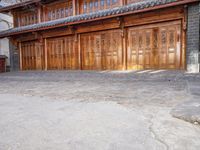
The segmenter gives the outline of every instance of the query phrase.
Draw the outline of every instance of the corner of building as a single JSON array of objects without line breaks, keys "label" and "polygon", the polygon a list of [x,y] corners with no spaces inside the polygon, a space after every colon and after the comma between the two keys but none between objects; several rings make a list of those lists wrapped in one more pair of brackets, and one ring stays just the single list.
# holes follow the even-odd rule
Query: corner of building
[{"label": "corner of building", "polygon": [[196,3],[198,4],[189,5],[188,8],[188,13],[187,34],[187,49],[186,53],[187,65],[187,71],[193,73],[195,73],[200,72],[200,3]]},{"label": "corner of building", "polygon": [[[6,62],[6,71],[10,71],[11,67],[11,62],[9,46],[9,38],[1,38],[0,41],[0,55],[5,55],[7,57]],[[8,30],[8,29],[12,28],[13,24],[13,17],[8,14],[0,13],[0,31]],[[2,5],[1,1],[0,3],[0,7]]]}]

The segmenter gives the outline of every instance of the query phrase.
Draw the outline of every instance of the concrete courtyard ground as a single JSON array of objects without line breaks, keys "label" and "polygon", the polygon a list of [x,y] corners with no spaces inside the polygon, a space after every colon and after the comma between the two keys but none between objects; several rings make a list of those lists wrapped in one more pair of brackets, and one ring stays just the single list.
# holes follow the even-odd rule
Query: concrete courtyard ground
[{"label": "concrete courtyard ground", "polygon": [[156,71],[149,70],[145,71],[104,71],[100,72],[84,71],[58,71],[36,72],[19,72],[0,74],[0,150],[200,150],[200,126],[176,118],[171,115],[172,110],[186,102],[196,100],[200,100],[200,74],[190,74],[179,71]]}]

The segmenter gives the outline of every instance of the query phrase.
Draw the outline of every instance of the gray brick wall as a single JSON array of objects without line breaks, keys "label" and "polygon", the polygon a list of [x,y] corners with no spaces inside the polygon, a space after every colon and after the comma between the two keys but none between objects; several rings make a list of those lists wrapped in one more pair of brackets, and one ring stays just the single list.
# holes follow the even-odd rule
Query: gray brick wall
[{"label": "gray brick wall", "polygon": [[17,47],[16,47],[10,42],[9,46],[10,46],[9,50],[10,48],[10,71],[17,71],[20,69],[19,65],[20,67],[19,62],[19,56],[18,52]]},{"label": "gray brick wall", "polygon": [[199,57],[200,39],[200,20],[200,5],[198,4],[194,4],[196,5],[192,5],[188,6],[188,19],[187,36],[187,71],[190,72],[199,72],[199,65],[200,61]]}]

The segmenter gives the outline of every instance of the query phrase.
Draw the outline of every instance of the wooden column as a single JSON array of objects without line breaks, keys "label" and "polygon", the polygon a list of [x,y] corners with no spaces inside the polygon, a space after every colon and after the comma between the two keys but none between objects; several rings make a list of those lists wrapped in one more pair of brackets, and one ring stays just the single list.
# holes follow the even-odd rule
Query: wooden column
[{"label": "wooden column", "polygon": [[121,29],[122,44],[123,54],[122,52],[123,56],[123,64],[122,68],[123,70],[127,70],[127,30],[125,29],[124,20],[123,18],[119,18],[119,25]]},{"label": "wooden column", "polygon": [[[19,27],[21,26],[21,19],[18,13],[16,18],[18,19],[18,25],[15,25]],[[14,17],[13,18],[14,20]]]},{"label": "wooden column", "polygon": [[11,11],[11,13],[13,16],[12,21],[13,19],[13,26],[16,27],[17,27],[19,23],[17,21],[18,17],[17,13]]},{"label": "wooden column", "polygon": [[187,39],[186,41],[187,37],[186,39],[187,25],[187,6],[185,6],[184,11],[184,16],[182,20],[183,20],[182,25],[182,31],[181,29],[182,33],[182,41],[181,46],[182,44],[181,49],[182,54],[181,57],[181,62],[182,66],[181,64],[182,69],[186,70],[184,69],[188,68],[186,66],[186,47]]},{"label": "wooden column", "polygon": [[122,2],[121,1],[122,5],[127,5],[127,0],[121,0]]},{"label": "wooden column", "polygon": [[80,2],[79,4],[80,1],[77,1],[76,4],[76,15],[79,15],[80,13],[80,8],[79,10],[80,6]]},{"label": "wooden column", "polygon": [[38,23],[42,22],[41,21],[41,7],[42,6],[38,5],[38,10],[37,8],[38,16]]},{"label": "wooden column", "polygon": [[47,53],[48,55],[47,50],[47,39],[45,37],[44,42],[44,47],[45,61],[45,69],[47,72],[48,68],[48,58]]},{"label": "wooden column", "polygon": [[47,20],[46,16],[47,12],[47,11],[44,5],[42,5],[42,22],[48,21]]},{"label": "wooden column", "polygon": [[[21,25],[21,15],[19,14],[17,14],[18,23],[18,27],[22,26]],[[14,17],[13,18],[14,20]]]},{"label": "wooden column", "polygon": [[122,33],[123,31],[123,38],[122,36],[123,42],[123,70],[127,70],[127,30],[125,29],[123,29]]},{"label": "wooden column", "polygon": [[73,16],[75,16],[77,14],[76,11],[77,10],[76,7],[77,9],[76,4],[76,0],[72,0],[73,10]]},{"label": "wooden column", "polygon": [[20,41],[18,45],[19,47],[19,55],[20,59],[19,57],[20,61],[20,69],[22,72],[23,68],[23,66],[22,62],[23,64],[22,59],[22,46]]}]

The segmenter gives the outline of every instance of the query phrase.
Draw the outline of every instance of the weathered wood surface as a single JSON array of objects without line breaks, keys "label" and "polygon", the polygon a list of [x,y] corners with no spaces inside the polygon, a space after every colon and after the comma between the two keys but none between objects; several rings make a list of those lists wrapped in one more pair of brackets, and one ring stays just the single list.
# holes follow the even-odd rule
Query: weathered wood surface
[{"label": "weathered wood surface", "polygon": [[180,69],[181,64],[180,59],[180,47],[181,45],[180,40],[181,42],[180,35],[180,26],[181,22],[169,22],[171,23],[156,24],[144,26],[136,27],[132,27],[128,29],[128,61],[127,59],[128,65],[128,69]]},{"label": "weathered wood surface", "polygon": [[[89,22],[87,23],[41,31],[40,33],[35,32],[13,37],[14,41],[21,43],[21,64],[21,70],[50,69],[76,69],[99,70],[111,70],[134,69],[185,69],[185,42],[186,12],[184,6],[178,6],[180,7],[166,8],[166,9],[117,17],[100,21]],[[42,6],[38,6],[40,10],[36,16],[41,17],[40,21],[44,21],[52,20],[68,16],[82,13],[86,13],[118,6],[137,1],[138,0],[118,0],[104,1],[104,3],[98,0],[92,3],[90,0],[80,1],[76,3],[73,1],[59,1]],[[21,12],[15,13],[18,17]],[[23,25],[23,22],[18,22],[18,24]]]}]

